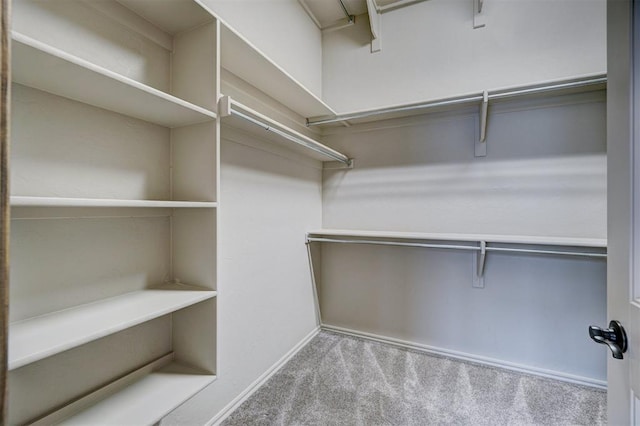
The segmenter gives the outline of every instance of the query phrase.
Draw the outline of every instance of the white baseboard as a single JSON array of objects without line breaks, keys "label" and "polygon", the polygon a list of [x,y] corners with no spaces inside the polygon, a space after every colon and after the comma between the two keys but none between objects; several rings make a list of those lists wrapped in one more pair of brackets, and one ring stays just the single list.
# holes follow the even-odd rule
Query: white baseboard
[{"label": "white baseboard", "polygon": [[229,416],[237,408],[253,394],[297,353],[312,339],[320,332],[320,327],[317,327],[305,337],[280,359],[269,368],[268,370],[252,383],[241,393],[235,398],[208,422],[207,421],[207,426],[217,426]]},{"label": "white baseboard", "polygon": [[600,380],[586,377],[578,376],[556,371],[523,365],[486,357],[455,351],[430,346],[417,343],[344,328],[322,324],[321,328],[328,331],[366,339],[378,342],[389,344],[394,346],[417,351],[475,363],[509,370],[532,375],[543,377],[594,388],[603,389],[607,389],[607,382]]}]

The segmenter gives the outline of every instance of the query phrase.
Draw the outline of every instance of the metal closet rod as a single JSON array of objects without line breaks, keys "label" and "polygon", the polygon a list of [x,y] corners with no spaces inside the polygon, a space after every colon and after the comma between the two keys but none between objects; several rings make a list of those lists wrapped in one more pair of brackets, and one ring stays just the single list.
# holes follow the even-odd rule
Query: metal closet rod
[{"label": "metal closet rod", "polygon": [[[352,165],[352,160],[347,156],[321,144],[301,134],[291,134],[275,127],[271,124],[267,124],[262,121],[242,112],[233,109],[233,106],[238,105],[235,101],[230,109],[230,113],[239,117],[266,130],[276,134],[288,140],[298,144],[339,162],[344,164],[349,167]],[[252,111],[252,114],[261,115],[256,112]]]},{"label": "metal closet rod", "polygon": [[[330,118],[307,119],[307,125],[310,126],[328,124],[342,122],[355,119],[373,117],[384,114],[423,110],[433,108],[480,102],[484,100],[483,93],[465,96],[446,98],[438,100],[392,107],[371,110],[352,113],[340,114]],[[591,86],[595,85],[606,84],[607,80],[606,74],[577,80],[563,81],[542,85],[530,86],[519,88],[494,92],[488,94],[488,100],[494,100],[505,99],[520,96],[538,94],[566,89],[571,89]]]},{"label": "metal closet rod", "polygon": [[[353,239],[315,237],[307,237],[307,242],[337,243],[346,244],[358,244],[375,245],[396,246],[443,249],[464,250],[481,252],[483,247],[478,246],[449,244],[427,243],[403,242],[375,240]],[[569,251],[557,250],[535,249],[525,249],[502,247],[494,247],[486,246],[485,251],[506,252],[559,255],[604,258],[608,257],[606,253],[602,253],[582,251]],[[536,244],[522,243],[525,245],[534,245]],[[519,244],[517,243],[503,243],[506,244]]]},{"label": "metal closet rod", "polygon": [[350,14],[343,1],[344,0],[338,0],[338,2],[339,2],[344,14],[345,14],[347,19],[349,22],[353,22],[354,18],[353,15]]}]

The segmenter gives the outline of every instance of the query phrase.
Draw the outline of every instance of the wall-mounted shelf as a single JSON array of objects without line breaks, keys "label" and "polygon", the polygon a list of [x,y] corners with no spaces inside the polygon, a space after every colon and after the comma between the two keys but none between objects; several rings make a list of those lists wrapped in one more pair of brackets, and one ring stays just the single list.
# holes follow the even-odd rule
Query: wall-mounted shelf
[{"label": "wall-mounted shelf", "polygon": [[307,117],[336,114],[333,110],[325,103],[284,70],[272,61],[242,36],[226,24],[222,23],[221,28],[221,66],[302,116]]},{"label": "wall-mounted shelf", "polygon": [[598,74],[583,77],[554,81],[531,85],[492,90],[482,92],[406,104],[396,105],[368,110],[364,110],[332,115],[312,116],[308,119],[308,126],[324,126],[348,123],[353,124],[359,124],[388,119],[398,118],[435,112],[447,111],[467,107],[480,106],[484,105],[483,112],[484,117],[482,121],[486,121],[486,105],[490,102],[523,97],[530,97],[546,95],[560,95],[601,90],[606,89],[606,74]]},{"label": "wall-mounted shelf", "polygon": [[216,296],[216,292],[181,285],[179,289],[175,286],[137,291],[21,321],[10,324],[9,335],[9,369],[12,370],[86,343],[181,309]]},{"label": "wall-mounted shelf", "polygon": [[504,235],[415,233],[376,231],[337,230],[326,229],[307,232],[306,243],[326,243],[392,246],[467,251],[478,254],[474,261],[474,270],[473,285],[480,288],[484,287],[484,274],[487,253],[494,252],[593,258],[598,259],[606,259],[606,240],[602,239],[562,237],[518,236]]},{"label": "wall-mounted shelf", "polygon": [[156,208],[217,208],[217,202],[178,201],[148,200],[101,199],[85,198],[38,197],[25,196],[10,196],[10,204],[15,207],[133,207]]},{"label": "wall-mounted shelf", "polygon": [[171,128],[184,126],[214,120],[216,116],[215,112],[203,108],[99,66],[16,32],[12,32],[12,78],[14,82],[60,96],[150,122]]},{"label": "wall-mounted shelf", "polygon": [[244,130],[253,133],[260,131],[259,137],[278,143],[286,143],[287,147],[296,149],[296,150],[320,161],[338,161],[348,167],[352,167],[352,160],[346,155],[337,151],[274,120],[240,103],[233,100],[228,96],[224,96],[220,101],[220,114],[224,119],[224,123]]},{"label": "wall-mounted shelf", "polygon": [[542,245],[576,247],[607,248],[607,239],[570,237],[536,236],[501,235],[477,234],[435,233],[398,232],[392,231],[371,231],[339,229],[322,229],[307,232],[309,236],[326,237],[343,237],[366,238],[370,239],[409,240],[455,241],[462,242],[475,242],[484,241],[488,243],[514,244],[529,245]]}]

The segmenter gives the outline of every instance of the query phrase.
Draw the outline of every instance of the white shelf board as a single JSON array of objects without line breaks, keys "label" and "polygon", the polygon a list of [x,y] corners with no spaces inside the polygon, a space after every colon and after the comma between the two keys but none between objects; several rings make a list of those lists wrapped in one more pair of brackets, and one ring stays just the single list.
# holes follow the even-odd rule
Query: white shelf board
[{"label": "white shelf board", "polygon": [[214,120],[217,114],[203,108],[79,58],[14,31],[12,35],[12,80],[17,83],[57,95],[167,127],[174,128]]},{"label": "white shelf board", "polygon": [[119,391],[60,423],[66,425],[151,425],[156,423],[174,409],[215,380],[216,375],[206,375],[194,369],[176,363],[172,363],[145,376]]},{"label": "white shelf board", "polygon": [[386,239],[403,240],[461,241],[462,242],[475,242],[484,241],[488,243],[518,244],[529,245],[545,245],[558,246],[581,247],[607,248],[607,239],[568,237],[538,236],[499,235],[483,234],[430,233],[401,232],[385,231],[342,230],[334,229],[322,229],[307,232],[309,236],[328,237],[380,238]]},{"label": "white shelf board", "polygon": [[103,337],[170,313],[216,296],[216,292],[184,286],[185,290],[173,287],[137,291],[48,314],[12,323],[9,327],[9,370],[14,369]]},{"label": "white shelf board", "polygon": [[10,202],[11,206],[18,207],[139,207],[162,208],[217,208],[217,202],[177,201],[149,200],[104,199],[80,198],[48,197],[15,196],[10,196]]},{"label": "white shelf board", "polygon": [[158,27],[172,35],[181,33],[214,20],[214,16],[197,1],[193,0],[189,1],[179,0],[164,0],[160,2],[157,0],[116,0],[116,1]]},{"label": "white shelf board", "polygon": [[336,114],[330,107],[284,70],[276,64],[243,37],[223,22],[221,28],[221,66],[225,69],[244,80],[303,117],[331,115]]},{"label": "white shelf board", "polygon": [[[384,120],[401,118],[469,108],[479,108],[483,98],[483,92],[460,94],[445,98],[439,98],[425,99],[404,104],[395,104],[383,106],[377,108],[352,111],[333,115],[329,114],[322,116],[308,117],[311,126],[329,127],[334,126],[342,126],[346,123],[354,125]],[[560,80],[552,80],[537,82],[527,85],[495,89],[488,92],[489,100],[491,104],[519,98],[534,98],[550,96],[557,96],[606,90],[606,74],[591,74]],[[322,123],[325,119],[331,122]]]}]

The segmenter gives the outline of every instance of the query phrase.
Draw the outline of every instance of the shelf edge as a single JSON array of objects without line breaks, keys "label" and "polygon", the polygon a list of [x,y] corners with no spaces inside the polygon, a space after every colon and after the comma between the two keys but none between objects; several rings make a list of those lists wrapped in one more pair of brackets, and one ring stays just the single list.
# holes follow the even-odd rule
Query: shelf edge
[{"label": "shelf edge", "polygon": [[484,241],[490,243],[534,245],[566,246],[581,247],[607,248],[607,239],[589,238],[562,237],[519,236],[505,235],[476,234],[428,233],[399,232],[387,231],[374,231],[331,229],[308,230],[307,235],[326,236],[335,236],[361,238],[376,238],[410,240],[428,240],[474,242]]},{"label": "shelf edge", "polygon": [[138,207],[161,208],[217,208],[217,202],[191,201],[138,200],[132,199],[69,198],[63,197],[43,197],[21,196],[10,196],[10,202],[11,206],[18,207]]}]

